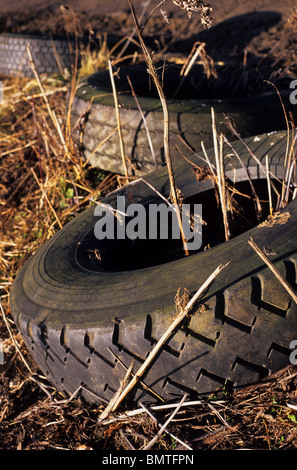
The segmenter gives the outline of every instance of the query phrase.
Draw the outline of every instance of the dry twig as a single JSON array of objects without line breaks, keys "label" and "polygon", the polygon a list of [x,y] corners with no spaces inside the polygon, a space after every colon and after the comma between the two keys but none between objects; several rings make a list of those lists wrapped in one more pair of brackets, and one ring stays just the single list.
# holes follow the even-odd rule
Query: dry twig
[{"label": "dry twig", "polygon": [[174,417],[178,412],[187,398],[187,392],[183,397],[181,401],[177,404],[174,410],[167,420],[166,421],[160,428],[158,432],[150,442],[145,445],[142,449],[143,450],[147,450],[151,448],[162,434],[164,432],[168,432],[171,436],[172,437],[179,442],[186,448],[189,450],[192,450],[191,447],[179,439],[174,436],[173,436],[167,431],[167,427]]},{"label": "dry twig", "polygon": [[184,318],[188,315],[194,304],[200,297],[217,276],[229,263],[223,265],[219,265],[215,270],[198,290],[180,313],[173,322],[167,330],[162,336],[156,344],[153,349],[150,353],[147,358],[139,369],[135,374],[133,378],[118,398],[118,400],[114,404],[112,411],[115,411],[116,409],[136,384],[138,380],[144,373],[150,365],[153,360],[171,335],[178,327]]},{"label": "dry twig", "polygon": [[218,140],[215,119],[214,109],[211,107],[212,127],[215,157],[216,161],[216,167],[218,187],[220,196],[221,205],[225,234],[225,238],[227,242],[230,237],[230,231],[229,226],[227,209],[226,200],[226,190],[225,175],[223,159],[223,135],[220,136],[220,150],[218,146]]},{"label": "dry twig", "polygon": [[295,293],[289,284],[286,280],[271,261],[269,259],[265,254],[253,240],[251,237],[248,242],[249,244],[259,256],[266,264],[280,282],[292,298],[297,305],[297,297]]},{"label": "dry twig", "polygon": [[164,154],[168,172],[171,192],[171,198],[176,210],[180,230],[184,248],[185,254],[189,254],[182,224],[181,215],[179,209],[179,202],[172,164],[170,152],[169,139],[169,125],[170,119],[169,112],[165,95],[157,74],[152,58],[144,42],[136,14],[134,8],[132,0],[128,0],[133,19],[136,27],[139,39],[145,58],[149,73],[151,76],[156,87],[161,103],[163,111],[164,129],[163,141],[164,143]]},{"label": "dry twig", "polygon": [[36,67],[31,51],[29,43],[27,46],[27,51],[29,58],[29,64],[33,72],[39,86],[45,103],[49,114],[55,127],[57,131],[65,152],[65,154],[69,159],[70,157],[62,131],[58,120],[55,113],[51,108],[43,87],[39,76]]},{"label": "dry twig", "polygon": [[122,160],[126,182],[127,184],[129,181],[129,177],[127,163],[124,147],[123,137],[122,136],[121,125],[118,100],[116,88],[113,74],[112,67],[110,60],[108,60],[109,70],[112,87],[114,99],[116,114],[118,128],[118,132],[121,152]]}]

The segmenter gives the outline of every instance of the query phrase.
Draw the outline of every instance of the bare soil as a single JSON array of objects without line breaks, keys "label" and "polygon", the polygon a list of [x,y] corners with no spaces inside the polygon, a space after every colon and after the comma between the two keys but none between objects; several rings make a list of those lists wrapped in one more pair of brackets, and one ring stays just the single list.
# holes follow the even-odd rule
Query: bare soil
[{"label": "bare soil", "polygon": [[[0,370],[0,449],[12,450],[87,449],[111,451],[116,450],[139,449],[157,433],[158,425],[144,413],[111,422],[99,423],[98,418],[103,408],[80,403],[76,399],[66,402],[45,383],[27,352],[10,318],[8,299],[10,285],[20,266],[49,235],[45,230],[45,219],[51,215],[50,208],[44,216],[40,188],[36,183],[38,178],[47,184],[48,196],[62,224],[66,223],[70,212],[76,213],[83,205],[76,206],[75,196],[89,194],[96,189],[111,189],[105,175],[100,175],[105,186],[99,182],[97,173],[85,168],[77,182],[77,161],[65,170],[64,180],[80,183],[81,187],[75,186],[74,196],[72,186],[60,187],[62,161],[58,152],[54,152],[53,160],[45,165],[41,151],[43,134],[48,131],[38,122],[38,112],[43,109],[43,117],[46,112],[38,98],[31,102],[23,97],[22,85],[18,84],[21,98],[2,116],[0,141],[1,161],[0,192],[3,222],[0,231],[1,291],[3,311],[3,320],[0,314],[0,339],[4,340],[6,361]],[[287,87],[297,70],[297,14],[294,9],[295,2],[287,0],[214,0],[209,2],[214,6],[212,27],[208,30],[203,29],[199,16],[194,12],[190,20],[185,13],[168,0],[161,7],[167,14],[169,22],[165,21],[158,8],[150,18],[144,31],[145,40],[156,50],[168,46],[171,52],[187,54],[196,40],[205,42],[207,52],[215,61],[228,64],[230,75],[236,70],[241,80],[244,75],[248,94],[250,81],[261,88],[264,80],[272,81],[277,87]],[[265,382],[226,397],[222,405],[213,400],[189,407],[177,415],[177,420],[170,424],[170,431],[195,450],[272,449],[297,449],[296,370],[293,365]],[[65,17],[60,10],[60,2],[40,0],[10,1],[0,0],[0,32],[35,33],[65,33]],[[126,0],[111,2],[100,0],[72,0],[71,5],[79,22],[81,35],[88,35],[92,30],[94,35],[131,35],[133,25]],[[64,115],[65,88],[62,82],[61,90],[49,96],[50,102],[58,117]],[[163,434],[152,449],[169,450],[185,449],[182,444]],[[167,421],[168,411],[154,413],[160,422]],[[135,408],[134,404],[126,403],[119,413]],[[143,2],[134,0],[137,11],[141,14]],[[46,151],[51,152],[47,140]],[[33,179],[31,167],[36,171]],[[53,217],[47,226],[52,227]]]},{"label": "bare soil", "polygon": [[[186,12],[175,5],[170,0],[166,0],[152,15],[148,21],[143,33],[148,45],[156,52],[165,48],[170,52],[189,54],[196,40],[204,42],[206,53],[217,63],[224,64],[220,77],[228,82],[231,76],[237,83],[237,87],[232,87],[234,95],[237,89],[245,87],[247,94],[271,87],[264,80],[273,82],[278,88],[287,88],[291,80],[295,77],[297,64],[296,32],[297,28],[297,13],[294,9],[294,2],[287,0],[281,2],[264,0],[241,1],[229,0],[223,2],[218,0],[209,3],[213,6],[212,19],[212,27],[207,30],[203,27],[198,13],[194,11],[190,20]],[[0,30],[4,32],[65,34],[65,30],[71,31],[74,26],[73,17],[69,14],[69,22],[61,9],[59,1],[48,1],[26,0],[20,12],[19,3],[15,0],[8,3],[0,0]],[[101,37],[105,34],[113,38],[132,35],[133,24],[127,0],[120,0],[114,3],[93,0],[86,2],[75,0],[70,5],[76,16],[76,20],[81,36],[91,37]],[[149,12],[158,2],[151,2],[152,7],[148,6],[144,9],[145,2],[137,0],[133,3],[139,15],[144,11]],[[165,21],[160,9],[166,12],[169,22]]]}]

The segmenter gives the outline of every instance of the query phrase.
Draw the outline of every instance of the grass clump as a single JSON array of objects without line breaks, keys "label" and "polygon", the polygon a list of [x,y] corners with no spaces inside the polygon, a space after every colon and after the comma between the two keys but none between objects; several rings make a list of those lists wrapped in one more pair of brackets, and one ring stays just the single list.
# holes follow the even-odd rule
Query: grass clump
[{"label": "grass clump", "polygon": [[[2,78],[4,101],[0,108],[0,174],[0,283],[1,301],[0,334],[5,356],[5,364],[0,366],[1,409],[0,414],[0,448],[25,450],[63,449],[126,450],[148,448],[163,450],[206,449],[210,450],[251,449],[295,449],[297,445],[296,412],[296,372],[293,365],[271,377],[268,382],[252,386],[233,395],[227,395],[220,401],[214,396],[207,400],[189,401],[185,398],[182,402],[171,405],[173,412],[164,405],[147,410],[145,406],[101,420],[103,407],[79,403],[74,395],[71,400],[64,400],[38,373],[10,317],[8,300],[10,287],[19,269],[38,247],[87,206],[94,197],[101,197],[117,185],[117,177],[85,165],[72,136],[66,100],[71,78],[42,76],[34,79]],[[100,54],[85,57],[80,74],[89,74],[94,68],[106,67],[110,58],[110,51],[104,41]],[[173,1],[190,15],[194,11],[203,11],[203,3],[196,0]],[[165,425],[174,417],[169,426],[174,432],[167,432]],[[210,11],[205,9],[205,21],[207,25]],[[74,75],[72,89],[76,88],[76,79]]]}]

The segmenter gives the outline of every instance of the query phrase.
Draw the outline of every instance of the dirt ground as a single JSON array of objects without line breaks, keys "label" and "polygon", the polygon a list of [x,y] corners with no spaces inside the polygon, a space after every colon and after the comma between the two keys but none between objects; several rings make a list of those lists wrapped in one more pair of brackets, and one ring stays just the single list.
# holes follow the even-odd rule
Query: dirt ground
[{"label": "dirt ground", "polygon": [[[9,29],[13,27],[9,22],[14,22],[25,25],[29,29],[33,19],[39,20],[42,25],[48,23],[48,19],[51,18],[51,27],[58,23],[57,18],[60,7],[63,2],[52,0],[26,0],[22,2],[22,7],[20,12],[20,2],[17,0],[6,1],[0,0],[0,14],[6,19],[8,23],[5,27]],[[248,13],[266,11],[274,11],[284,15],[288,15],[294,6],[294,0],[244,0],[240,1],[234,0],[213,0],[208,2],[213,8],[213,26],[229,18],[234,17]],[[118,0],[115,2],[106,2],[102,0],[88,0],[88,2],[78,0],[74,0],[69,2],[64,2],[88,20],[99,19],[108,16],[116,17],[120,18],[129,12],[128,0]],[[171,0],[168,0],[160,6],[164,10],[173,13],[175,17],[180,16],[182,19],[185,15]],[[142,0],[135,0],[133,3],[138,13],[141,11],[146,2]],[[153,7],[159,3],[155,1],[150,3]],[[97,27],[102,27],[99,23]]]},{"label": "dirt ground", "polygon": [[[228,64],[226,80],[235,66],[238,76],[244,70],[250,87],[258,86],[265,80],[271,81],[280,88],[286,88],[290,79],[295,76],[297,60],[296,35],[297,21],[297,13],[293,7],[297,5],[293,0],[277,1],[260,0],[242,1],[231,0],[210,2],[212,9],[212,27],[207,30],[202,26],[199,14],[194,11],[189,21],[186,11],[173,4],[171,0],[165,0],[164,4],[155,10],[147,23],[143,33],[153,51],[169,45],[169,50],[188,55],[195,41],[205,42],[205,50],[214,61]],[[60,2],[28,0],[22,4],[22,9],[20,13],[19,4],[16,0],[8,2],[0,0],[0,28],[1,32],[36,33],[65,33],[65,15],[61,12]],[[95,37],[104,35],[117,36],[130,35],[133,28],[132,20],[127,0],[120,0],[115,3],[91,0],[87,2],[76,0],[68,3],[76,14],[81,35],[89,36],[90,30]],[[159,3],[155,1],[147,2],[136,0],[134,4],[138,14],[149,12]],[[160,9],[166,12],[169,22],[165,21]]]},{"label": "dirt ground", "polygon": [[[158,49],[169,44],[172,51],[186,53],[190,51],[195,40],[205,42],[207,52],[215,62],[230,64],[231,70],[247,71],[248,80],[260,87],[264,80],[272,81],[277,87],[287,87],[297,71],[297,2],[286,0],[209,0],[214,9],[211,29],[205,30],[198,14],[194,12],[191,18],[171,1],[167,0],[160,7],[167,12],[168,24],[158,8],[149,19],[144,31],[144,37],[149,41],[150,47]],[[124,450],[131,449],[131,441],[138,448],[157,433],[158,426],[142,414],[134,418],[110,422],[102,427],[98,422],[99,408],[78,403],[74,400],[69,403],[62,400],[52,403],[49,399],[46,387],[36,374],[31,377],[10,340],[5,324],[0,320],[0,339],[5,336],[9,360],[4,369],[0,367],[0,449],[67,449]],[[226,399],[225,406],[214,408],[215,404],[206,404],[198,409],[193,407],[183,413],[180,422],[176,421],[171,428],[183,441],[191,443],[193,449],[293,449],[297,449],[296,370],[290,367],[261,384]],[[40,194],[32,175],[21,173],[32,157],[37,172],[39,163],[36,144],[33,151],[29,144],[33,138],[32,123],[22,122],[22,116],[31,116],[32,110],[26,103],[20,114],[11,114],[12,126],[8,119],[0,127],[0,139],[6,129],[12,127],[15,133],[10,139],[6,136],[0,143],[1,161],[0,199],[5,200],[6,210],[5,227],[1,229],[0,236],[14,247],[22,237],[22,230],[26,235],[26,245],[41,243],[42,237],[36,242],[33,231],[41,232],[42,226],[29,218],[39,205]],[[26,0],[21,3],[17,0],[0,0],[0,31],[23,33],[65,33],[65,19],[58,1]],[[74,0],[69,3],[79,21],[81,35],[88,35],[92,29],[94,35],[130,35],[133,27],[127,0],[108,2],[101,0]],[[20,262],[10,249],[3,257],[7,256],[3,277],[4,304],[5,308],[10,284]],[[167,435],[159,441],[156,447],[161,450],[184,449]],[[20,165],[16,160],[17,152],[10,154],[8,150],[17,147],[25,142],[29,143],[20,157]],[[134,4],[138,13],[142,13],[145,1],[135,0]],[[35,367],[22,345],[22,352],[30,367]],[[159,2],[155,1],[146,6],[147,13]],[[63,215],[58,202],[55,208],[59,217]],[[17,217],[12,233],[7,233],[15,217]],[[157,416],[163,423],[166,419],[166,412]],[[35,184],[32,199],[26,196]],[[58,97],[66,96],[62,85]],[[53,96],[51,103],[60,112]],[[74,198],[65,199],[67,204],[73,203]],[[16,331],[17,343],[22,344]],[[36,130],[38,123],[34,114]]]}]

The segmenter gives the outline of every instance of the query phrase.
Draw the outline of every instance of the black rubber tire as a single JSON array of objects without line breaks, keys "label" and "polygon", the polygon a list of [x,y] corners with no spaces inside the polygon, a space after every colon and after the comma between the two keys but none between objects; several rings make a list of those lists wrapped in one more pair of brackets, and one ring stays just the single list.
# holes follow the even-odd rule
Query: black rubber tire
[{"label": "black rubber tire", "polygon": [[74,59],[74,51],[71,52],[70,44],[66,36],[53,37],[37,35],[11,34],[0,34],[0,74],[8,76],[20,76],[29,78],[34,76],[32,70],[29,65],[29,60],[26,47],[29,43],[38,74],[52,74],[61,72],[58,62],[59,61],[63,71],[66,69],[71,70],[71,65]]},{"label": "black rubber tire", "polygon": [[[296,290],[297,236],[297,200],[292,200],[284,210],[291,214],[285,225],[255,227],[227,242],[184,258],[158,265],[130,270],[106,270],[89,254],[96,248],[103,252],[108,246],[104,240],[100,242],[94,238],[94,225],[98,221],[92,206],[76,217],[39,249],[20,271],[12,287],[10,301],[12,314],[28,348],[47,378],[64,394],[70,395],[81,386],[80,394],[86,401],[95,402],[110,400],[126,373],[120,362],[108,351],[109,347],[128,368],[134,359],[134,372],[141,365],[156,342],[171,323],[176,313],[174,299],[179,287],[185,287],[192,293],[196,291],[220,263],[231,262],[211,285],[203,298],[204,309],[193,308],[192,314],[169,340],[143,377],[144,383],[166,400],[181,394],[186,390],[193,394],[206,393],[225,386],[237,387],[255,382],[290,364],[289,358],[291,341],[297,339],[297,307],[280,283],[248,244],[250,235],[260,247],[267,247],[275,254],[270,258]],[[286,148],[286,131],[245,140],[261,162],[269,154],[271,171],[279,178],[283,178],[283,158]],[[182,159],[174,164],[176,183],[186,198],[212,188],[211,180],[197,181],[192,165]],[[114,205],[118,195],[126,195],[127,202],[158,203],[163,201],[140,179],[110,194],[103,202]],[[251,178],[263,178],[264,174],[240,141],[234,145],[249,171]],[[169,193],[167,171],[163,168],[147,176],[146,180],[167,197]],[[230,179],[245,180],[247,176],[236,158],[231,158],[227,168]],[[131,393],[131,398],[155,401],[152,394],[138,385]],[[213,152],[208,152],[210,159],[214,159]]]},{"label": "black rubber tire", "polygon": [[[211,119],[211,108],[214,108],[218,129],[223,131],[226,136],[235,139],[233,135],[222,122],[226,116],[230,117],[238,132],[244,137],[287,128],[280,100],[276,92],[271,90],[252,97],[228,99],[193,99],[189,89],[193,90],[192,83],[194,79],[199,85],[202,74],[201,69],[197,67],[192,70],[184,84],[182,99],[167,99],[170,116],[171,155],[173,159],[180,158],[180,152],[191,159],[192,153],[179,139],[180,135],[192,150],[200,152],[202,140],[206,149],[213,146]],[[130,174],[143,175],[159,166],[164,165],[163,127],[163,113],[159,99],[149,95],[154,86],[149,84],[150,79],[145,66],[139,65],[121,66],[115,77],[115,82],[119,100],[122,135]],[[117,122],[109,71],[102,71],[88,77],[79,84],[72,106],[72,121],[73,127],[83,115],[83,128],[78,132],[77,139],[80,143],[83,156],[92,165],[108,171],[124,174],[119,138],[117,129]],[[176,90],[180,79],[180,68],[172,64],[166,70],[164,76],[165,90],[169,81],[171,89]],[[139,103],[146,120],[155,154],[155,161],[152,155],[144,122],[127,80],[127,75],[129,76],[137,95]],[[296,117],[296,109],[290,104],[288,91],[281,91],[282,99],[287,111]],[[228,96],[232,96],[231,89]]]}]

